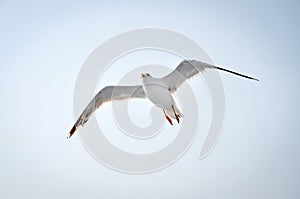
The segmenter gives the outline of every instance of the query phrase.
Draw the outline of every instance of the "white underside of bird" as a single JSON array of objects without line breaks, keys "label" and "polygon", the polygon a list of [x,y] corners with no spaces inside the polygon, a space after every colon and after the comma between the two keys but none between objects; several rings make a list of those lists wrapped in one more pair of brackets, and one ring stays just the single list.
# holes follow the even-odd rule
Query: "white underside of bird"
[{"label": "white underside of bird", "polygon": [[154,78],[147,74],[142,74],[143,82],[143,89],[147,98],[155,105],[160,108],[163,109],[164,115],[171,125],[173,125],[172,121],[171,117],[172,118],[176,119],[179,124],[179,120],[183,115],[177,106],[174,99],[172,94],[169,89],[167,85],[159,79]]},{"label": "white underside of bird", "polygon": [[142,85],[130,86],[108,86],[99,91],[83,111],[78,119],[73,126],[69,133],[67,138],[70,138],[75,132],[79,126],[83,126],[89,119],[93,114],[103,103],[114,100],[122,100],[132,98],[147,98],[156,106],[162,109],[166,119],[172,126],[173,124],[172,119],[176,119],[179,124],[180,119],[183,115],[177,106],[173,97],[173,94],[182,83],[194,76],[208,69],[214,69],[223,71],[227,72],[246,78],[253,80],[259,80],[252,77],[248,76],[229,70],[213,65],[205,63],[200,61],[192,60],[183,60],[177,67],[174,71],[167,75],[162,78],[153,78],[150,74],[146,73],[141,75],[142,81]]}]

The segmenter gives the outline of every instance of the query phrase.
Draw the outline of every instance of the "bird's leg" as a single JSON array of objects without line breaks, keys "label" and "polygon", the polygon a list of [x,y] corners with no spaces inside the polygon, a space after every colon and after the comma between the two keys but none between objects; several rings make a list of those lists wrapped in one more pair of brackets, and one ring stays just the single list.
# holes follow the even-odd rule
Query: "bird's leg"
[{"label": "bird's leg", "polygon": [[173,125],[171,118],[168,116],[167,115],[164,109],[163,110],[164,114],[167,120],[168,120],[171,125]]},{"label": "bird's leg", "polygon": [[173,105],[172,104],[172,108],[177,121],[179,124],[179,115],[176,114],[178,113],[176,113]]}]

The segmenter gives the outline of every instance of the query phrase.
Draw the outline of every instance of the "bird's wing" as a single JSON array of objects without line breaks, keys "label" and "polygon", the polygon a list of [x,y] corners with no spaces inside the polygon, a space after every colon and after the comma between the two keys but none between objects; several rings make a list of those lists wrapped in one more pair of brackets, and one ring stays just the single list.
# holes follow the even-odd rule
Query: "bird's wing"
[{"label": "bird's wing", "polygon": [[187,80],[194,76],[203,72],[207,69],[215,69],[225,71],[242,77],[258,81],[259,80],[252,77],[251,77],[232,71],[216,66],[199,61],[193,60],[183,60],[177,67],[175,70],[161,79],[164,84],[168,86],[170,92],[175,92],[179,86]]},{"label": "bird's wing", "polygon": [[83,126],[88,120],[91,116],[103,103],[114,100],[122,100],[132,98],[144,98],[146,97],[142,86],[138,85],[139,86],[108,86],[99,91],[87,106],[82,113],[70,131],[68,137],[66,138],[70,138],[75,132],[80,125]]}]

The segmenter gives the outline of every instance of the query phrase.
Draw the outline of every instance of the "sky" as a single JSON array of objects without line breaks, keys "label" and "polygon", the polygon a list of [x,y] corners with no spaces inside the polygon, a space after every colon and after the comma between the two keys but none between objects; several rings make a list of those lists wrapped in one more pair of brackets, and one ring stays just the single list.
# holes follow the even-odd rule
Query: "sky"
[{"label": "sky", "polygon": [[[298,1],[151,1],[147,2],[137,1],[120,2],[111,1],[0,1],[0,75],[1,107],[0,144],[0,198],[7,198],[100,198],[275,198],[299,198],[300,168],[299,122],[300,112],[298,104],[300,98],[299,62],[300,40],[300,7]],[[131,30],[150,27],[168,29],[181,33],[199,44],[207,53],[214,63],[259,78],[260,82],[251,82],[221,73],[226,99],[226,117],[221,138],[210,155],[202,160],[197,159],[209,122],[209,96],[201,78],[195,79],[189,83],[199,101],[199,132],[192,145],[182,158],[167,168],[154,173],[134,175],[115,171],[97,162],[83,147],[78,137],[66,140],[66,136],[75,119],[73,112],[73,97],[76,80],[82,65],[93,50],[113,36]],[[125,147],[133,143],[119,135],[112,119],[103,127],[112,133],[111,141],[120,147]],[[146,57],[143,61],[155,58],[155,62],[166,64],[181,60],[168,55],[143,52],[137,55]],[[99,83],[99,87],[116,82],[129,70],[124,67],[115,75],[108,71]],[[136,102],[147,111],[152,106],[148,103]],[[121,63],[127,63],[136,59],[134,53]],[[103,109],[110,119],[111,107],[106,105]],[[115,72],[118,67],[117,62],[110,70]],[[97,113],[97,121],[101,120],[100,109]],[[126,150],[139,150],[138,145]],[[134,109],[134,102],[130,102],[130,108]],[[165,138],[173,139],[175,135],[170,135]]]}]

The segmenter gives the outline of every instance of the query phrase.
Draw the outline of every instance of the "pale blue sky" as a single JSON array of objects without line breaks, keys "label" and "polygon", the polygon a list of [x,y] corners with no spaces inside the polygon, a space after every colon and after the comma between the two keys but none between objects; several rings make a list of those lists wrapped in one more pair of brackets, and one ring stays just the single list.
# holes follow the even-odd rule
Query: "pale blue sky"
[{"label": "pale blue sky", "polygon": [[[114,1],[56,1],[0,1],[0,69],[1,75],[0,84],[1,98],[0,155],[1,159],[0,182],[0,198],[84,198],[223,198],[299,198],[300,168],[299,122],[300,115],[298,103],[300,99],[299,61],[300,43],[300,6],[298,1],[175,1],[154,2],[130,1],[126,3]],[[241,80],[226,74],[221,74],[226,94],[226,120],[222,136],[213,153],[203,161],[197,159],[204,136],[201,132],[185,156],[168,168],[159,172],[145,175],[131,175],[116,172],[98,163],[85,151],[77,137],[67,141],[65,137],[74,120],[73,115],[73,94],[75,82],[82,63],[93,50],[104,41],[119,33],[143,27],[154,27],[170,29],[186,35],[204,48],[214,63],[231,68],[261,79],[258,83]],[[200,78],[190,83],[193,89],[197,90],[197,85],[203,82]],[[198,90],[196,95],[201,97],[201,90]]]}]

